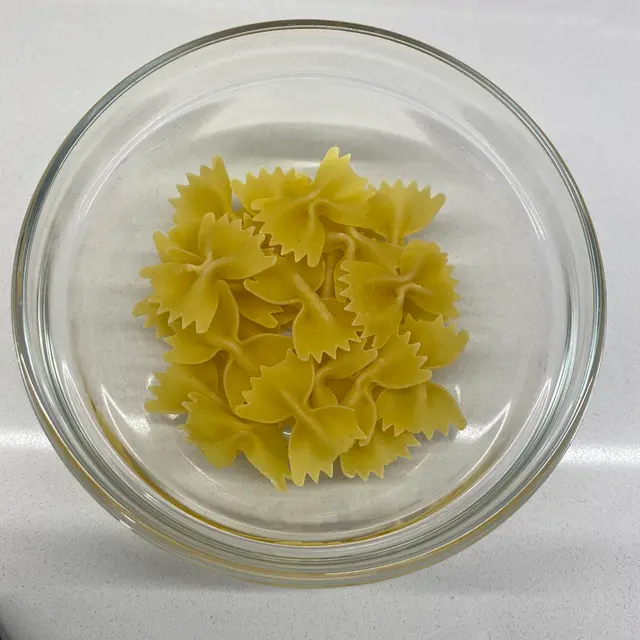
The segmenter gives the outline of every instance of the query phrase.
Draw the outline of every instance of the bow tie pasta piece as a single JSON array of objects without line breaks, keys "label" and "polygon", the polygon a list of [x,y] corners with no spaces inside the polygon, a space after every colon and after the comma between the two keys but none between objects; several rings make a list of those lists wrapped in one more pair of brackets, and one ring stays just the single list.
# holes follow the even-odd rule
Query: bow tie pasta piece
[{"label": "bow tie pasta piece", "polygon": [[378,353],[375,349],[367,348],[363,342],[352,345],[350,351],[340,351],[335,359],[329,358],[316,368],[315,382],[311,398],[312,403],[315,407],[338,404],[338,399],[327,383],[331,380],[347,380],[368,366],[376,359]]},{"label": "bow tie pasta piece", "polygon": [[[385,428],[393,425],[397,434],[406,430],[416,433],[421,430],[429,439],[437,429],[446,434],[450,423],[462,430],[466,423],[453,397],[442,387],[430,381],[423,384],[401,390],[384,390],[378,398],[377,406]],[[455,323],[445,326],[442,316],[433,321],[417,321],[409,316],[404,323],[403,328],[408,331],[410,342],[418,346],[418,354],[426,358],[428,367],[434,369],[444,367],[455,361],[468,342],[468,335],[466,331],[456,332]]]},{"label": "bow tie pasta piece", "polygon": [[[392,426],[396,435],[407,431],[413,433],[422,432],[429,440],[437,430],[446,435],[451,424],[460,430],[465,429],[466,421],[455,400],[447,390],[430,381],[405,389],[386,389],[381,392],[376,402],[377,413],[382,420],[384,430]],[[468,333],[464,331],[456,332],[455,323],[445,326],[442,316],[433,321],[416,320],[407,316],[402,328],[407,332],[402,335],[410,336],[410,341],[419,347],[418,354],[426,358],[426,366],[435,369],[447,366],[456,360],[468,342]]]},{"label": "bow tie pasta piece", "polygon": [[347,260],[342,263],[342,269],[347,273],[339,278],[347,287],[341,293],[348,301],[346,309],[355,313],[355,323],[363,327],[362,338],[374,337],[373,347],[377,348],[383,346],[392,334],[396,331],[402,320],[404,296],[397,273],[381,265],[372,263]]},{"label": "bow tie pasta piece", "polygon": [[302,192],[312,182],[309,177],[292,169],[285,173],[282,168],[278,167],[271,173],[262,168],[256,177],[248,172],[244,183],[236,179],[231,181],[232,190],[241,203],[245,210],[250,216],[254,216],[256,212],[253,207],[254,202],[270,198],[279,198]]},{"label": "bow tie pasta piece", "polygon": [[431,223],[445,202],[445,195],[440,193],[432,197],[430,187],[419,190],[415,181],[405,186],[399,179],[392,186],[383,181],[381,185],[369,202],[370,206],[369,216],[370,228],[389,242],[397,245],[402,244],[407,236],[419,231]]},{"label": "bow tie pasta piece", "polygon": [[345,310],[345,303],[332,298],[322,299],[317,296],[312,304],[304,304],[294,320],[292,329],[294,344],[298,355],[305,360],[311,357],[318,362],[325,353],[334,358],[338,349],[346,350],[350,349],[350,343],[359,341],[357,328],[353,326],[354,314]]},{"label": "bow tie pasta piece", "polygon": [[267,256],[261,248],[262,236],[243,228],[241,220],[232,220],[226,215],[217,220],[212,213],[204,215],[198,237],[198,254],[190,254],[189,262],[176,262],[170,261],[142,269],[141,275],[150,279],[153,292],[148,301],[159,304],[159,313],[169,312],[169,323],[180,318],[183,329],[194,323],[198,333],[204,332],[209,328],[217,309],[221,282],[251,277],[275,264],[276,256]]},{"label": "bow tie pasta piece", "polygon": [[[217,311],[207,331],[203,333],[198,333],[193,325],[183,328],[176,322],[174,335],[165,340],[173,348],[165,354],[166,361],[182,364],[197,364],[205,362],[213,358],[218,352],[223,351],[233,354],[242,360],[241,343],[238,337],[240,318],[238,306],[229,286],[226,282],[220,282],[219,300]],[[246,363],[258,371],[259,363]]]},{"label": "bow tie pasta piece", "polygon": [[156,339],[161,339],[173,335],[173,330],[170,325],[168,312],[158,313],[159,304],[150,302],[148,297],[134,305],[133,314],[134,317],[146,316],[144,324],[144,328],[154,328]]},{"label": "bow tie pasta piece", "polygon": [[287,305],[297,303],[302,305],[293,322],[292,333],[296,352],[301,359],[306,360],[311,357],[319,362],[325,353],[335,358],[338,349],[349,350],[349,342],[359,342],[358,330],[353,325],[354,315],[345,310],[345,303],[332,299],[322,299],[316,293],[324,278],[324,265],[321,263],[315,267],[295,263],[291,257],[280,257],[273,267],[245,282],[245,288],[254,295],[272,304]]},{"label": "bow tie pasta piece", "polygon": [[270,424],[293,420],[293,426],[289,440],[289,456],[293,483],[301,487],[308,474],[317,483],[321,471],[332,477],[333,463],[338,456],[348,450],[356,440],[364,435],[358,426],[356,415],[352,409],[335,405],[312,409],[309,400],[314,384],[314,364],[302,361],[290,350],[284,361],[274,366],[262,368],[260,377],[252,379],[252,388],[244,393],[246,403],[234,409],[243,419]]},{"label": "bow tie pasta piece", "polygon": [[197,263],[200,259],[198,252],[197,245],[195,245],[195,251],[188,250],[179,242],[175,238],[171,231],[166,235],[158,231],[153,234],[153,239],[157,253],[162,263],[171,262],[181,264]]},{"label": "bow tie pasta piece", "polygon": [[190,393],[195,392],[206,394],[214,393],[218,390],[219,379],[218,363],[212,360],[206,363],[197,365],[187,365],[171,364],[165,372],[156,373],[155,377],[158,384],[149,386],[149,390],[157,397],[145,403],[145,409],[151,413],[179,414],[187,412],[184,406]]},{"label": "bow tie pasta piece", "polygon": [[341,300],[346,299],[344,293],[347,286],[340,278],[346,273],[342,270],[342,265],[345,260],[355,260],[382,265],[392,269],[398,264],[402,253],[401,247],[372,238],[354,227],[348,227],[333,225],[327,236],[327,241],[325,245],[325,261],[327,265],[325,279],[322,291],[323,297],[327,297],[332,289],[335,297]]},{"label": "bow tie pasta piece", "polygon": [[441,252],[436,244],[414,240],[404,247],[398,267],[393,269],[375,263],[347,260],[341,265],[346,274],[339,279],[347,285],[344,295],[349,301],[345,309],[356,314],[355,324],[364,326],[363,337],[373,336],[375,349],[381,347],[398,328],[402,320],[405,300],[410,300],[416,305],[427,312],[451,318],[457,317],[455,286],[456,282],[451,276],[451,268],[447,263],[447,255]]},{"label": "bow tie pasta piece", "polygon": [[351,449],[340,456],[340,461],[342,472],[346,477],[351,478],[357,475],[365,481],[371,473],[382,479],[384,474],[384,467],[390,464],[399,458],[411,458],[409,447],[417,447],[420,443],[412,434],[407,432],[399,435],[395,435],[388,431],[383,431],[378,424],[375,429],[369,442],[365,445],[355,444]]},{"label": "bow tie pasta piece", "polygon": [[422,320],[415,320],[410,316],[406,316],[402,328],[410,333],[412,343],[418,343],[419,347],[418,354],[427,357],[427,366],[431,369],[435,369],[445,367],[453,363],[459,356],[466,346],[469,338],[468,332],[463,330],[457,333],[455,322],[445,325],[441,315],[432,321]]},{"label": "bow tie pasta piece", "polygon": [[190,441],[197,445],[209,461],[217,468],[229,466],[235,461],[238,453],[243,453],[248,461],[277,487],[282,490],[286,489],[286,480],[290,478],[287,443],[278,426],[260,424],[243,420],[233,414],[226,403],[219,396],[202,394],[195,392],[185,404],[189,415],[184,427]]},{"label": "bow tie pasta piece", "polygon": [[451,277],[453,267],[448,264],[447,254],[442,252],[436,243],[417,240],[412,240],[404,247],[398,271],[405,281],[409,281],[406,286],[405,295],[424,311],[450,319],[457,318],[458,314],[455,304],[460,298],[455,291],[456,280]]},{"label": "bow tie pasta piece", "polygon": [[245,339],[239,346],[239,350],[235,353],[230,353],[230,357],[224,371],[223,384],[228,401],[233,408],[244,402],[244,392],[251,388],[251,378],[260,375],[261,368],[274,366],[284,360],[289,350],[293,349],[293,342],[290,337],[277,334],[262,334]]},{"label": "bow tie pasta piece", "polygon": [[451,424],[459,430],[463,430],[467,423],[454,398],[445,388],[432,382],[426,383],[405,389],[397,390],[383,390],[377,399],[376,404],[377,412],[383,423],[383,429],[393,428],[394,434],[399,435],[406,432],[413,433],[422,433],[430,440],[437,430],[446,436]]},{"label": "bow tie pasta piece", "polygon": [[389,389],[400,389],[424,382],[431,378],[431,371],[425,368],[428,358],[419,354],[419,345],[412,342],[409,333],[400,334],[395,332],[380,351],[378,357],[365,371],[360,373],[359,377],[364,375],[377,385]]},{"label": "bow tie pasta piece", "polygon": [[333,225],[327,235],[327,242],[325,248],[328,251],[338,250],[342,253],[345,259],[355,260],[380,264],[393,269],[398,263],[402,254],[402,247],[381,241],[375,238],[368,236],[365,232],[354,227],[348,227]]},{"label": "bow tie pasta piece", "polygon": [[466,420],[453,396],[443,387],[431,382],[426,383],[427,389],[427,403],[423,426],[421,430],[424,435],[430,440],[436,431],[440,431],[445,436],[449,426],[452,425],[459,430],[463,430],[467,424]]},{"label": "bow tie pasta piece", "polygon": [[324,278],[324,265],[321,263],[315,267],[311,267],[303,263],[296,264],[290,256],[285,257],[277,257],[276,262],[273,266],[256,277],[244,283],[245,288],[254,295],[274,304],[283,305],[289,305],[301,302],[303,297],[314,295],[321,285]]},{"label": "bow tie pasta piece", "polygon": [[225,396],[233,408],[244,401],[243,392],[251,388],[251,378],[260,375],[260,366],[273,366],[284,359],[288,350],[293,349],[293,342],[290,337],[277,334],[257,334],[243,340],[222,338],[210,332],[198,334],[189,329],[179,331],[169,340],[174,349],[164,355],[169,362],[206,362],[221,352],[227,353],[227,361],[224,368],[223,385]]},{"label": "bow tie pasta piece", "polygon": [[293,340],[287,336],[276,334],[258,334],[241,341],[238,336],[240,320],[237,304],[227,284],[222,282],[219,308],[208,330],[202,334],[197,333],[192,326],[185,329],[177,328],[175,335],[166,340],[173,349],[165,354],[165,359],[171,362],[181,364],[196,364],[208,362],[220,352],[227,353],[227,362],[224,369],[223,384],[225,394],[232,407],[243,402],[243,392],[251,388],[250,377],[260,375],[261,366],[273,366],[284,359],[288,350],[293,347]]},{"label": "bow tie pasta piece", "polygon": [[[199,364],[204,363],[212,359],[220,352],[225,350],[218,332],[213,326],[206,332],[202,334],[197,333],[193,325],[183,329],[176,322],[174,335],[168,337],[165,341],[172,349],[164,354],[165,360],[171,363],[182,364]],[[217,314],[220,321],[222,314]]]},{"label": "bow tie pasta piece", "polygon": [[325,222],[329,221],[342,225],[367,227],[368,223],[368,200],[374,195],[369,189],[367,180],[358,176],[349,165],[350,155],[339,157],[339,149],[335,146],[326,155],[319,167],[313,180],[307,183],[301,180],[285,187],[281,195],[258,199],[252,202],[252,208],[257,211],[253,219],[263,224],[261,231],[271,237],[270,244],[281,248],[282,255],[292,254],[296,263],[306,257],[308,264],[314,268],[320,263],[324,249],[326,237]]},{"label": "bow tie pasta piece", "polygon": [[386,389],[401,389],[426,382],[431,376],[431,372],[423,367],[427,358],[417,354],[419,345],[410,343],[408,333],[400,335],[396,333],[391,337],[372,362],[361,370],[353,377],[351,387],[342,400],[341,405],[354,409],[358,418],[358,423],[365,436],[365,444],[371,436],[378,418],[376,404],[373,397],[373,390],[379,387]]},{"label": "bow tie pasta piece", "polygon": [[255,233],[250,229],[244,229],[241,220],[233,220],[226,216],[216,220],[212,214],[208,214],[203,218],[199,236],[199,249],[207,265],[219,274],[219,278],[227,280],[239,280],[248,278],[265,270],[274,265],[276,261],[276,256],[266,254],[260,246],[264,236]]},{"label": "bow tie pasta piece", "polygon": [[220,157],[214,157],[210,167],[202,164],[199,174],[187,174],[187,185],[177,185],[179,197],[169,199],[175,210],[173,219],[176,226],[169,233],[169,237],[187,250],[195,251],[198,233],[203,218],[207,213],[211,213],[217,218],[227,215],[232,218],[236,216],[232,206],[232,193],[229,177],[224,163]]}]

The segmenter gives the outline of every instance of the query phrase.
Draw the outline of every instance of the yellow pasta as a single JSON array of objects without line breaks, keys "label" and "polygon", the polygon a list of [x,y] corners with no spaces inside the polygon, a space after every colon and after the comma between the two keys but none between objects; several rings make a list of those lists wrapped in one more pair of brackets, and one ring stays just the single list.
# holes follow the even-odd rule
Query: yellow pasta
[{"label": "yellow pasta", "polygon": [[[395,435],[407,432],[415,433],[422,432],[429,440],[437,430],[446,436],[450,424],[461,430],[465,428],[466,422],[455,400],[447,390],[432,382],[427,382],[403,389],[386,389],[381,392],[376,401],[377,414],[382,420],[383,430],[393,426]],[[426,358],[426,366],[434,370],[449,365],[455,361],[467,344],[468,336],[466,331],[457,332],[455,322],[445,326],[442,316],[433,321],[415,320],[409,316],[402,325],[411,343],[418,346],[418,354]]]},{"label": "yellow pasta", "polygon": [[172,414],[187,413],[184,404],[188,399],[189,394],[193,392],[206,393],[217,392],[219,381],[219,371],[218,364],[212,360],[203,364],[191,365],[171,364],[165,372],[160,372],[155,374],[157,385],[152,384],[149,388],[156,398],[145,403],[145,409],[150,412]]},{"label": "yellow pasta", "polygon": [[223,467],[231,465],[239,452],[244,454],[249,462],[279,489],[286,489],[286,480],[290,477],[287,442],[277,425],[265,425],[240,419],[230,411],[228,403],[216,394],[191,393],[185,406],[189,414],[184,428],[191,440],[199,447],[210,462],[217,467]]},{"label": "yellow pasta", "polygon": [[219,308],[207,332],[198,334],[193,327],[177,328],[174,336],[167,338],[166,342],[173,348],[164,355],[168,362],[180,364],[199,364],[207,362],[221,352],[226,354],[228,360],[224,369],[223,381],[224,391],[232,408],[243,401],[243,392],[251,387],[250,380],[252,376],[260,376],[261,366],[271,366],[283,360],[288,350],[294,346],[291,337],[278,334],[259,334],[240,340],[238,333],[240,324],[238,307],[227,283],[221,283]]},{"label": "yellow pasta", "polygon": [[239,313],[245,318],[257,324],[267,328],[273,328],[277,327],[279,323],[277,314],[281,314],[283,310],[281,306],[266,301],[252,294],[240,283],[233,283],[230,287],[238,307]]},{"label": "yellow pasta", "polygon": [[347,286],[340,278],[346,274],[341,267],[345,260],[355,260],[384,265],[392,269],[397,265],[402,253],[402,248],[396,245],[381,242],[367,235],[365,231],[350,227],[334,225],[327,234],[327,240],[325,246],[325,261],[327,265],[325,274],[324,291],[333,291],[336,298],[345,299],[344,293]]},{"label": "yellow pasta", "polygon": [[[153,234],[159,262],[140,273],[150,280],[151,292],[133,311],[171,347],[164,357],[170,364],[149,387],[153,397],[144,404],[149,412],[187,415],[183,429],[212,465],[225,468],[241,454],[280,490],[290,481],[301,487],[307,477],[317,483],[322,473],[331,478],[337,460],[346,478],[383,476],[385,467],[420,444],[416,435],[430,440],[436,432],[446,434],[451,425],[463,430],[467,423],[453,395],[432,379],[432,372],[454,363],[466,346],[469,334],[456,328],[456,283],[446,256],[435,243],[410,238],[433,221],[446,200],[443,194],[431,195],[430,187],[419,189],[416,183],[382,183],[377,190],[350,168],[350,157],[334,147],[326,154],[313,177],[279,168],[231,181],[220,157],[187,178],[187,184],[178,186],[180,197],[172,200],[174,226],[166,233]],[[233,208],[232,193],[242,205],[238,211]]]},{"label": "yellow pasta", "polygon": [[366,227],[368,223],[368,201],[374,194],[367,188],[368,181],[358,176],[349,165],[350,155],[339,157],[339,148],[333,147],[322,161],[312,181],[297,180],[285,185],[280,195],[254,200],[251,207],[257,212],[253,219],[262,224],[262,232],[270,236],[270,245],[280,248],[282,255],[292,254],[297,263],[305,258],[310,266],[315,267],[321,262],[326,238],[325,225],[329,222],[345,225]]},{"label": "yellow pasta", "polygon": [[417,433],[422,433],[430,440],[437,430],[446,436],[451,425],[462,431],[466,426],[466,421],[452,395],[443,387],[431,382],[403,389],[386,389],[378,396],[376,403],[377,415],[381,418],[384,430],[392,426],[396,435],[406,432]]},{"label": "yellow pasta", "polygon": [[419,190],[415,181],[406,186],[399,180],[392,185],[383,182],[370,201],[369,222],[370,228],[389,242],[397,245],[402,244],[406,237],[419,231],[431,223],[445,202],[445,197],[442,193],[432,197],[430,187]]},{"label": "yellow pasta", "polygon": [[285,173],[279,166],[272,174],[261,168],[257,177],[247,173],[244,184],[239,180],[231,180],[231,186],[233,191],[250,217],[256,214],[253,205],[256,201],[276,197],[285,197],[290,193],[296,193],[306,188],[312,182],[309,177],[292,169]]},{"label": "yellow pasta", "polygon": [[[241,315],[239,319],[238,337],[242,340],[255,335],[267,333],[283,333],[290,332],[292,322],[299,310],[294,306],[288,305],[282,307],[282,310],[273,314],[277,324],[273,327],[266,327],[255,322]],[[238,296],[234,293],[234,298],[238,301]]]},{"label": "yellow pasta", "polygon": [[276,261],[276,256],[267,256],[261,248],[262,236],[242,227],[242,220],[233,220],[226,214],[217,220],[213,213],[207,213],[202,219],[198,237],[198,253],[191,253],[177,246],[163,250],[167,259],[159,264],[142,269],[141,276],[150,279],[153,292],[148,301],[158,304],[158,313],[169,312],[169,323],[180,319],[183,329],[194,323],[197,333],[206,332],[216,313],[221,287],[225,281],[248,278],[272,266]]},{"label": "yellow pasta", "polygon": [[266,328],[256,323],[241,316],[239,319],[238,330],[238,337],[241,341],[253,336],[266,333],[275,333],[279,332],[278,326],[272,329]]},{"label": "yellow pasta", "polygon": [[284,305],[298,304],[302,307],[293,320],[292,332],[296,353],[302,360],[307,360],[310,356],[319,361],[325,353],[334,358],[338,349],[348,349],[351,341],[359,341],[357,329],[354,325],[354,315],[345,310],[345,303],[331,298],[322,299],[315,292],[321,285],[325,276],[323,263],[313,267],[303,264],[296,264],[291,257],[278,257],[274,266],[250,280],[245,281],[245,288],[254,295],[270,303]]},{"label": "yellow pasta", "polygon": [[286,329],[290,326],[300,310],[300,306],[295,304],[289,305],[282,305],[282,311],[276,314],[276,318],[278,322],[278,327],[282,330]]},{"label": "yellow pasta", "polygon": [[375,390],[380,388],[387,389],[402,389],[423,383],[430,379],[431,371],[424,368],[426,358],[417,354],[419,345],[409,343],[410,336],[406,333],[400,335],[396,333],[390,338],[382,349],[378,351],[376,359],[367,366],[359,371],[352,379],[350,388],[340,404],[354,409],[358,418],[358,423],[365,435],[365,441],[370,438],[377,420],[377,410],[373,395]]},{"label": "yellow pasta", "polygon": [[426,312],[450,318],[457,318],[455,285],[456,281],[451,277],[451,268],[447,263],[447,255],[441,252],[436,244],[413,240],[403,248],[397,267],[391,268],[378,263],[350,260],[346,260],[342,266],[346,274],[340,278],[347,286],[343,294],[349,301],[346,309],[356,314],[355,324],[363,326],[363,337],[373,337],[373,346],[377,348],[383,345],[399,327],[404,315],[404,304],[407,299]]},{"label": "yellow pasta", "polygon": [[434,321],[416,320],[409,316],[404,321],[402,328],[409,332],[411,342],[419,345],[418,354],[427,358],[427,366],[431,369],[441,368],[452,364],[459,356],[465,348],[469,338],[468,332],[464,331],[457,332],[455,321],[445,325],[443,317],[439,316]]},{"label": "yellow pasta", "polygon": [[357,439],[365,436],[358,426],[356,414],[352,409],[337,405],[312,408],[308,402],[314,385],[315,370],[312,362],[301,361],[293,351],[289,351],[284,361],[274,366],[263,368],[259,378],[252,378],[252,389],[244,393],[246,403],[235,408],[235,412],[241,417],[252,421],[271,424],[292,420],[293,424],[288,447],[293,483],[301,487],[307,474],[316,483],[322,471],[332,478],[333,464],[337,457],[349,449]]},{"label": "yellow pasta", "polygon": [[232,206],[232,193],[229,177],[224,163],[220,157],[214,157],[210,167],[202,164],[199,174],[187,174],[187,184],[176,186],[180,197],[169,199],[175,210],[173,220],[176,226],[169,231],[168,236],[175,243],[188,251],[196,253],[198,248],[198,236],[202,220],[206,214],[211,213],[217,218],[227,215],[233,219],[237,215]]},{"label": "yellow pasta", "polygon": [[133,313],[134,317],[138,317],[145,316],[146,318],[143,326],[146,328],[153,328],[155,331],[155,337],[159,339],[172,335],[174,332],[169,324],[169,312],[159,313],[159,304],[150,302],[148,298],[137,303],[134,308]]},{"label": "yellow pasta", "polygon": [[384,431],[377,425],[367,445],[355,444],[352,448],[340,456],[340,463],[343,474],[349,478],[359,475],[364,481],[372,473],[382,479],[384,474],[384,467],[390,464],[399,458],[410,458],[409,447],[415,447],[421,443],[410,433],[406,432],[399,435],[395,435],[389,431]]},{"label": "yellow pasta", "polygon": [[327,383],[331,380],[345,380],[351,382],[350,378],[369,366],[378,356],[377,350],[370,348],[366,348],[365,343],[361,342],[353,345],[349,351],[342,351],[338,353],[336,358],[328,358],[316,368],[315,382],[311,397],[312,403],[316,407],[329,405],[338,404],[337,396]]},{"label": "yellow pasta", "polygon": [[381,242],[370,236],[364,230],[360,230],[354,227],[344,227],[336,228],[335,225],[327,235],[326,251],[330,252],[334,250],[340,251],[345,259],[371,262],[384,265],[393,269],[398,263],[402,254],[402,248],[396,245]]}]

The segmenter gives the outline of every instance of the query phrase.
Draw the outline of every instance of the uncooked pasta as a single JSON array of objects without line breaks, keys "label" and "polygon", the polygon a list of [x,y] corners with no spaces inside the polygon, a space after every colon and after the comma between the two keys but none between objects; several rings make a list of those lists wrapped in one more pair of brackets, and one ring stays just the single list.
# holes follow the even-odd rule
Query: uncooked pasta
[{"label": "uncooked pasta", "polygon": [[443,194],[432,195],[430,187],[419,188],[415,182],[372,185],[352,169],[349,156],[332,147],[321,162],[314,176],[281,168],[231,180],[221,157],[187,177],[187,184],[178,186],[179,197],[171,200],[174,226],[153,236],[160,262],[141,270],[150,283],[150,293],[133,310],[170,348],[165,355],[169,368],[156,373],[145,408],[150,412],[186,416],[182,425],[186,437],[214,467],[231,466],[240,454],[279,489],[332,475],[337,468],[348,478],[383,477],[385,467],[448,428],[463,429],[467,423],[452,393],[432,379],[433,372],[452,364],[465,348],[469,336],[452,321],[458,317],[456,284],[448,258],[435,242],[413,237],[431,223],[446,201]]}]

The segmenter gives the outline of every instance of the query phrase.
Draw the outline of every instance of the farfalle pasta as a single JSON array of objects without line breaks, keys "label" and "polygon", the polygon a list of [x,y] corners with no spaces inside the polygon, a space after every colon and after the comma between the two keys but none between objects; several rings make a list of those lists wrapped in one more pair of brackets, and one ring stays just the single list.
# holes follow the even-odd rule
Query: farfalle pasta
[{"label": "farfalle pasta", "polygon": [[445,202],[445,197],[442,193],[432,197],[430,187],[419,190],[416,182],[412,182],[406,187],[400,180],[391,185],[383,181],[370,201],[369,219],[370,223],[370,229],[393,245],[401,245],[408,236],[419,231],[431,223]]},{"label": "farfalle pasta", "polygon": [[371,473],[383,479],[384,467],[398,459],[410,457],[409,447],[414,447],[421,444],[413,434],[406,432],[399,434],[395,434],[390,431],[384,431],[381,427],[377,426],[368,442],[363,445],[356,443],[349,450],[340,456],[341,470],[346,477],[352,478],[356,475],[366,480]]},{"label": "farfalle pasta", "polygon": [[184,426],[190,440],[200,448],[208,460],[217,468],[232,465],[238,453],[242,453],[252,465],[278,488],[282,489],[286,488],[286,480],[291,477],[288,456],[288,442],[278,425],[268,425],[241,419],[231,411],[228,403],[224,397],[215,393],[203,394],[194,391],[184,405],[189,415]]},{"label": "farfalle pasta", "polygon": [[230,178],[219,156],[178,187],[179,197],[170,201],[174,208],[173,225],[166,233],[156,232],[153,238],[160,261],[140,272],[152,288],[132,312],[171,347],[164,355],[169,368],[156,373],[145,408],[150,412],[187,416],[182,426],[186,436],[215,468],[229,466],[241,455],[280,490],[290,481],[301,487],[307,478],[317,483],[323,473],[331,479],[337,467],[346,478],[384,477],[384,468],[439,432],[446,435],[451,425],[462,430],[467,424],[454,396],[432,378],[434,372],[455,362],[467,344],[468,334],[456,328],[458,297],[447,256],[435,243],[411,237],[432,222],[446,198],[414,182],[372,185],[352,169],[349,158],[334,147],[323,157],[314,176],[278,167],[272,173],[263,168],[242,180]]},{"label": "farfalle pasta", "polygon": [[288,447],[292,479],[295,484],[301,486],[308,474],[316,483],[322,470],[331,478],[333,474],[333,464],[337,457],[349,449],[356,440],[364,437],[355,410],[336,404],[312,408],[309,402],[315,380],[315,368],[311,361],[304,362],[293,351],[289,351],[285,359],[275,366],[263,368],[260,377],[251,379],[252,389],[245,393],[245,403],[234,408],[235,412],[245,419],[268,424],[285,424],[290,420],[291,428]]},{"label": "farfalle pasta", "polygon": [[289,349],[293,348],[293,340],[289,336],[270,333],[259,333],[242,340],[238,337],[240,320],[237,304],[229,286],[225,284],[221,285],[219,307],[207,332],[200,333],[192,326],[185,328],[175,327],[175,334],[165,340],[172,348],[165,356],[168,361],[176,364],[191,365],[207,363],[219,354],[226,356],[223,377],[223,385],[226,397],[232,407],[241,404],[244,398],[244,392],[251,388],[251,377],[260,375],[262,367],[275,365],[284,359]]},{"label": "farfalle pasta", "polygon": [[314,267],[304,264],[297,264],[288,256],[278,257],[274,266],[244,283],[245,288],[258,298],[272,304],[292,305],[296,304],[300,306],[292,322],[292,332],[296,353],[301,359],[306,360],[311,356],[318,362],[325,353],[335,358],[338,349],[348,350],[350,341],[359,342],[358,330],[354,325],[354,315],[345,309],[345,303],[333,298],[321,298],[316,292],[325,278],[325,271],[322,263]]},{"label": "farfalle pasta", "polygon": [[223,161],[220,157],[214,157],[210,166],[202,165],[198,174],[187,173],[187,185],[177,185],[179,197],[169,199],[175,210],[173,218],[175,225],[168,232],[168,238],[177,245],[190,252],[197,253],[198,247],[198,237],[202,220],[207,213],[212,213],[218,218],[227,215],[233,218],[242,216],[234,210],[232,204],[232,192],[229,177]]},{"label": "farfalle pasta", "polygon": [[324,251],[328,224],[332,223],[342,225],[368,227],[368,201],[374,193],[368,189],[368,181],[358,176],[349,165],[350,155],[340,157],[338,148],[332,148],[323,159],[313,180],[297,179],[282,183],[281,192],[273,196],[258,199],[251,201],[251,210],[255,211],[254,220],[262,224],[262,232],[270,236],[270,246],[279,248],[282,255],[292,254],[297,263],[305,257],[310,267],[316,267],[320,262]]},{"label": "farfalle pasta", "polygon": [[216,313],[221,291],[228,281],[242,280],[266,270],[276,262],[277,257],[265,254],[261,247],[263,236],[243,227],[241,220],[231,218],[226,214],[217,219],[213,213],[208,213],[201,219],[196,252],[189,252],[158,232],[155,238],[162,263],[142,269],[141,275],[151,281],[152,293],[147,300],[158,305],[158,313],[169,312],[169,323],[179,319],[183,329],[194,323],[198,334],[207,331]]},{"label": "farfalle pasta", "polygon": [[145,317],[144,328],[154,328],[156,338],[161,339],[174,334],[169,322],[169,311],[159,313],[159,304],[150,302],[147,297],[136,304],[133,311],[134,317]]},{"label": "farfalle pasta", "polygon": [[349,260],[343,261],[342,268],[347,273],[339,279],[347,285],[342,295],[349,301],[345,309],[355,313],[355,323],[363,327],[363,337],[373,337],[373,346],[382,347],[398,328],[407,312],[404,305],[407,300],[423,312],[432,317],[456,318],[458,314],[455,304],[458,298],[455,292],[456,281],[451,277],[451,268],[447,263],[447,257],[435,243],[412,239],[403,249],[396,266],[392,267],[372,262]]},{"label": "farfalle pasta", "polygon": [[[461,430],[467,424],[454,398],[445,388],[430,381],[425,381],[405,388],[384,389],[376,399],[377,416],[381,419],[383,430],[393,426],[394,433],[398,435],[406,432],[423,434],[430,440],[437,430],[446,435],[450,424]],[[410,343],[416,345],[418,355],[425,357],[431,369],[437,369],[453,364],[467,344],[468,336],[466,331],[457,332],[455,322],[445,326],[442,316],[433,321],[420,320],[416,321],[409,315],[403,324],[403,329]]]}]

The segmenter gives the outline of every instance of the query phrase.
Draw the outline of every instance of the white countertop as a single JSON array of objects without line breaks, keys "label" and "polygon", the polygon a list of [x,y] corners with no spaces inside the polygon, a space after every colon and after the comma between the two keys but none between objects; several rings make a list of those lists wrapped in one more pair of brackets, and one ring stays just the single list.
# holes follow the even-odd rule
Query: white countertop
[{"label": "white countertop", "polygon": [[[636,400],[640,386],[640,215],[638,210],[640,127],[640,4],[635,0],[458,0],[397,0],[284,0],[277,4],[255,0],[218,1],[208,0],[5,0],[0,6],[0,174],[2,181],[0,268],[0,544],[0,637],[4,640],[146,640],[218,638],[329,639],[408,639],[541,640],[545,638],[637,639],[640,635],[640,405]],[[189,564],[151,546],[106,514],[72,478],[41,432],[22,387],[11,338],[9,295],[14,245],[28,200],[51,154],[86,109],[109,88],[135,68],[164,51],[204,33],[254,21],[289,17],[321,17],[370,23],[425,40],[474,66],[514,97],[545,130],[565,158],[585,196],[599,234],[609,285],[608,338],[600,376],[582,427],[567,456],[538,493],[510,520],[475,546],[436,567],[386,583],[343,590],[291,591],[240,583]]]}]

